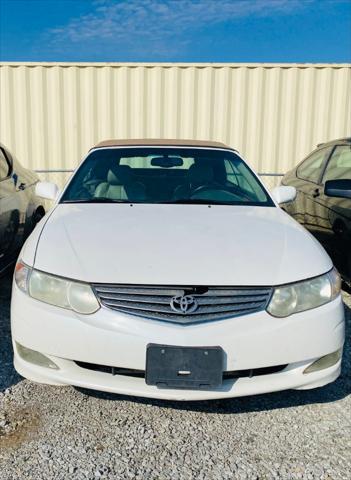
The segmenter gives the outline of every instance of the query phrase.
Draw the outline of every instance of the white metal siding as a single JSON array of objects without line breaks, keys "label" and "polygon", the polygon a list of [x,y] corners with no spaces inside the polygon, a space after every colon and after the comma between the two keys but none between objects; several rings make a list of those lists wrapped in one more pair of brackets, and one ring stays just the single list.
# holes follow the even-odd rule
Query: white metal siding
[{"label": "white metal siding", "polygon": [[0,63],[0,138],[18,157],[24,166],[43,169],[73,168],[92,145],[103,139],[153,137],[219,140],[237,148],[258,172],[285,172],[300,160],[318,143],[351,134],[351,66],[346,64],[111,64],[49,64]]}]

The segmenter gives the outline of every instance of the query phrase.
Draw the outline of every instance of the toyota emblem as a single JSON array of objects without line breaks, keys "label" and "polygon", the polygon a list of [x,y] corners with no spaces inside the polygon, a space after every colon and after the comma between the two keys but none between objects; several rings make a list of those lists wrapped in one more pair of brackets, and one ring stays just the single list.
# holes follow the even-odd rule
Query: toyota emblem
[{"label": "toyota emblem", "polygon": [[198,304],[196,300],[193,296],[189,295],[183,295],[179,296],[176,296],[172,297],[170,304],[171,308],[176,312],[182,314],[188,314],[192,313],[198,308]]}]

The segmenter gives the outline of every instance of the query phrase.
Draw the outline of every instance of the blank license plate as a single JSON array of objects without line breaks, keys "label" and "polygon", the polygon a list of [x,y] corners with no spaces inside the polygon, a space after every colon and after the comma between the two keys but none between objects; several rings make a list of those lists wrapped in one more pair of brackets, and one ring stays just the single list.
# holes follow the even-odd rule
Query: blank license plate
[{"label": "blank license plate", "polygon": [[163,388],[206,389],[212,389],[222,385],[223,365],[223,351],[221,347],[186,347],[152,344],[147,345],[146,364],[146,384]]}]

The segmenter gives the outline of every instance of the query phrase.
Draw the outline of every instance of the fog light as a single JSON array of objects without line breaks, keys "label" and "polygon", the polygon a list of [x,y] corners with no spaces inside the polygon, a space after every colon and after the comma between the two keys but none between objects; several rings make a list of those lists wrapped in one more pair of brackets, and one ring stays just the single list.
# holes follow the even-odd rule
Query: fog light
[{"label": "fog light", "polygon": [[42,367],[58,370],[60,368],[47,357],[41,353],[28,348],[23,346],[16,342],[16,348],[19,355],[22,359],[28,362],[36,365]]},{"label": "fog light", "polygon": [[314,372],[328,368],[336,364],[340,359],[342,355],[342,348],[332,353],[324,356],[320,358],[314,362],[305,369],[303,373],[306,374]]}]

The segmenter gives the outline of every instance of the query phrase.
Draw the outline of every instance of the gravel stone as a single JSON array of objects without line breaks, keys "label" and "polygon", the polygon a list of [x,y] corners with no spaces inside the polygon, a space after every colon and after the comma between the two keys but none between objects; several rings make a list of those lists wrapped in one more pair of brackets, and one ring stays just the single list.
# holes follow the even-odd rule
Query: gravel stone
[{"label": "gravel stone", "polygon": [[351,384],[350,365],[351,295],[344,293],[345,308],[347,317],[347,332],[342,375],[336,382],[323,388],[307,391],[288,391],[243,398],[214,401],[181,403],[134,398],[74,388],[39,385],[23,379],[15,372],[12,363],[9,310],[11,279],[9,275],[0,281],[0,480],[107,480],[123,479],[188,480],[231,480],[292,479],[349,480],[351,468]]}]

